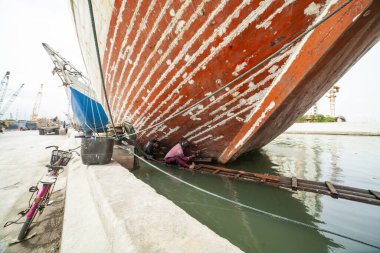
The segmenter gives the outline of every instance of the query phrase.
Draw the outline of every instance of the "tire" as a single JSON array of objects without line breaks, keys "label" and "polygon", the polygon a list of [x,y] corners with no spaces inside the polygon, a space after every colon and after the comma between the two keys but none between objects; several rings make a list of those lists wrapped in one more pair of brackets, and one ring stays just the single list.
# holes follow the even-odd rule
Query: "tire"
[{"label": "tire", "polygon": [[39,130],[39,135],[44,135],[44,130],[40,129]]},{"label": "tire", "polygon": [[26,237],[28,230],[32,222],[34,217],[32,218],[27,218],[21,229],[21,230],[18,236],[18,240],[21,241]]},{"label": "tire", "polygon": [[55,135],[59,135],[59,129],[55,129],[54,132]]},{"label": "tire", "polygon": [[[22,227],[18,236],[18,241],[22,241],[26,236],[28,232],[29,228],[38,212],[39,211],[38,208],[40,205],[40,201],[38,205],[38,206],[35,211],[32,217],[33,218],[26,218],[26,220]],[[45,199],[51,187],[47,186],[46,192],[43,196],[42,199]],[[45,186],[46,185],[42,186],[45,187]],[[37,199],[37,196],[36,197]]]}]

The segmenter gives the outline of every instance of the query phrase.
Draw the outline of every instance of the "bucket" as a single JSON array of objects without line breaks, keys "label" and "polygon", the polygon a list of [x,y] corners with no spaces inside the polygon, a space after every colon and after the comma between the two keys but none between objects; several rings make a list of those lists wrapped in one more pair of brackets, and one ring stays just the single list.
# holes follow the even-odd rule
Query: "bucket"
[{"label": "bucket", "polygon": [[87,165],[94,164],[106,164],[110,162],[113,154],[113,147],[114,141],[112,138],[106,137],[102,137],[98,138],[82,138],[81,153],[81,155],[82,163]]}]

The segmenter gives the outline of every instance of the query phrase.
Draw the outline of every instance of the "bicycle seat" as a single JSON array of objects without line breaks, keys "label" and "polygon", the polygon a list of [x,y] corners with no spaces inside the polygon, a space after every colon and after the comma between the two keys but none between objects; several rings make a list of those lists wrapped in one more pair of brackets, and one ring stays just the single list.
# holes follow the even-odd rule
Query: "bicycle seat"
[{"label": "bicycle seat", "polygon": [[57,178],[56,176],[47,175],[45,176],[39,181],[43,184],[52,184],[56,182]]},{"label": "bicycle seat", "polygon": [[46,167],[51,169],[56,170],[63,169],[63,167],[61,166],[47,165],[46,166]]}]

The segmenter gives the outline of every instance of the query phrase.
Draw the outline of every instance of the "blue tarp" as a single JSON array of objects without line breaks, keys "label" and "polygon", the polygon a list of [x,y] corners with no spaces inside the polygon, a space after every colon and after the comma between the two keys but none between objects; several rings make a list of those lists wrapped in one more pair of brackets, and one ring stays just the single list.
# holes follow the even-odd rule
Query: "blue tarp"
[{"label": "blue tarp", "polygon": [[75,116],[79,121],[85,133],[90,131],[97,132],[102,132],[106,131],[106,126],[108,122],[108,118],[104,110],[102,105],[98,102],[92,99],[75,89],[70,86],[71,96],[71,103],[73,112]]}]

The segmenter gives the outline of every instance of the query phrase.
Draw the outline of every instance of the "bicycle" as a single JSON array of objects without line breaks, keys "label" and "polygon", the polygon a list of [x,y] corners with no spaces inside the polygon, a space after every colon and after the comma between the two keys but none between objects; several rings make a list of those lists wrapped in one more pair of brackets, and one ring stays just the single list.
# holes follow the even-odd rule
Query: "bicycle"
[{"label": "bicycle", "polygon": [[[49,206],[50,197],[53,192],[55,184],[59,175],[63,172],[65,166],[68,164],[72,157],[72,153],[76,153],[79,157],[81,155],[76,151],[80,146],[74,149],[64,150],[59,150],[57,146],[49,146],[45,149],[55,148],[52,152],[50,162],[50,164],[45,166],[48,168],[48,172],[43,178],[39,180],[36,185],[29,188],[29,192],[33,192],[29,200],[29,207],[17,214],[21,216],[15,221],[9,221],[5,223],[4,227],[8,226],[12,224],[23,224],[23,225],[19,234],[17,240],[20,241],[24,240],[33,221],[37,214],[41,215],[45,207]],[[25,216],[26,214],[26,221],[21,223],[17,222]],[[38,188],[39,183],[42,184],[42,188]],[[35,197],[33,203],[31,200]]]}]

